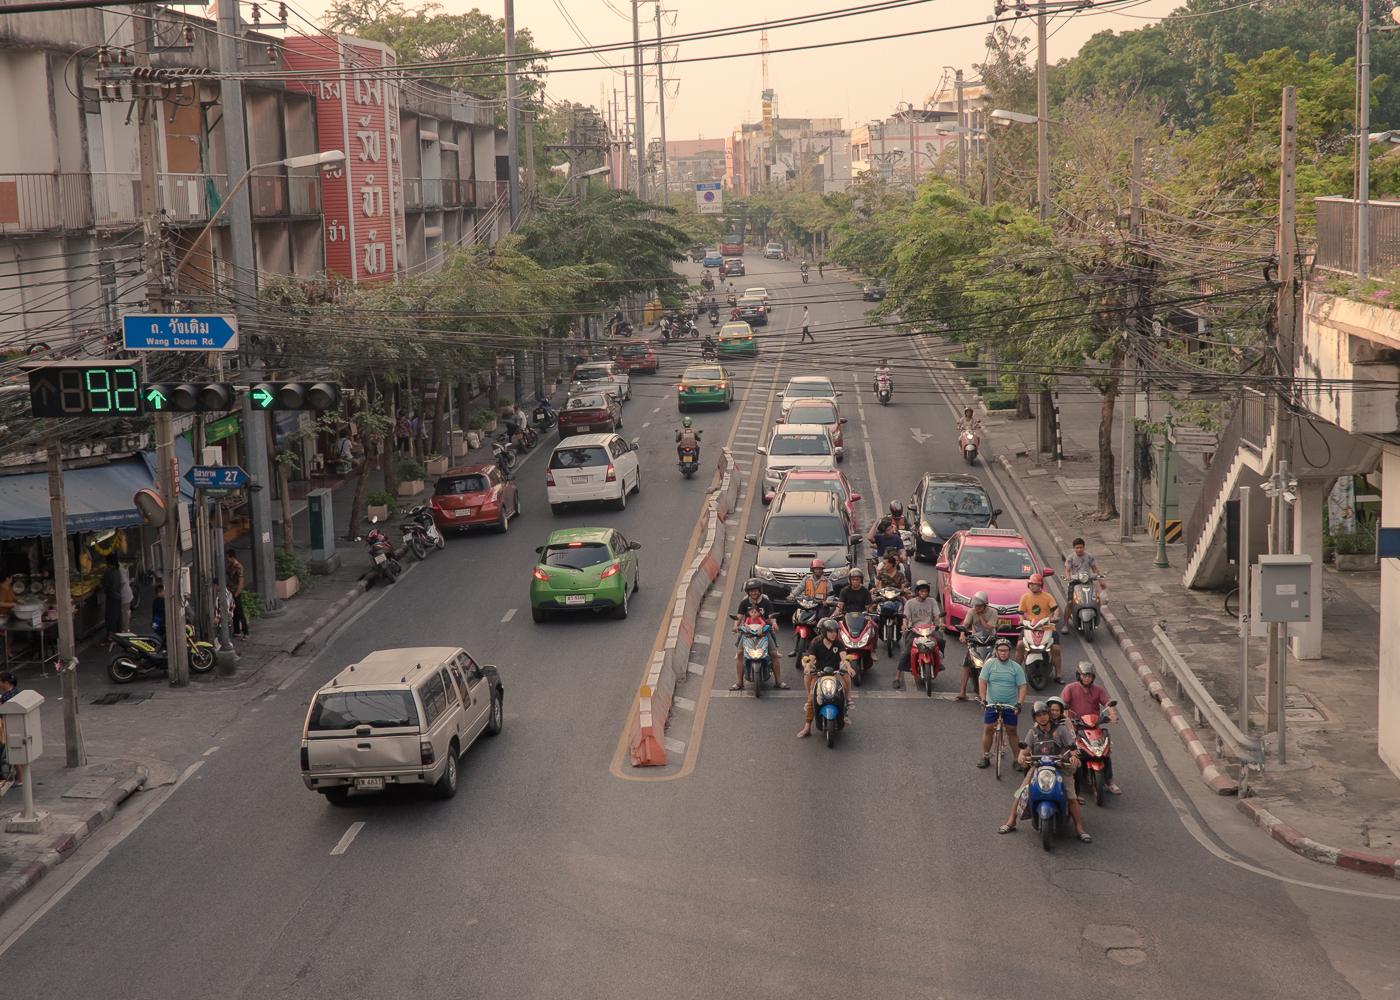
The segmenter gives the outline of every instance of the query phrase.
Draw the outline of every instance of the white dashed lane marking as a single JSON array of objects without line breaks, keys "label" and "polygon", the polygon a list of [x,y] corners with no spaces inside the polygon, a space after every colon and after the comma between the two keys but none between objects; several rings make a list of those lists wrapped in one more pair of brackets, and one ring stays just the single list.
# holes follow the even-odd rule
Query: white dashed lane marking
[{"label": "white dashed lane marking", "polygon": [[516,613],[517,609],[513,608],[506,612],[501,621],[502,623],[509,622],[513,618]]},{"label": "white dashed lane marking", "polygon": [[346,832],[335,846],[330,853],[333,856],[345,854],[351,844],[359,832],[363,829],[366,824],[362,821],[358,821],[351,824]]}]

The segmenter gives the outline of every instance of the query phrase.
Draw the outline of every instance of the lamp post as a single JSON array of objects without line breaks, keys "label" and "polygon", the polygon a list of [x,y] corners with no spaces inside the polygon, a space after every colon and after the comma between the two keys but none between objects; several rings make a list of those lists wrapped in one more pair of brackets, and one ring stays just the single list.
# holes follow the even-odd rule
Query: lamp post
[{"label": "lamp post", "polygon": [[253,172],[271,167],[281,166],[291,169],[344,162],[346,158],[344,151],[332,150],[319,153],[301,155],[250,167],[236,183],[195,239],[172,273],[172,286],[200,244],[233,200],[234,196],[246,182]]}]

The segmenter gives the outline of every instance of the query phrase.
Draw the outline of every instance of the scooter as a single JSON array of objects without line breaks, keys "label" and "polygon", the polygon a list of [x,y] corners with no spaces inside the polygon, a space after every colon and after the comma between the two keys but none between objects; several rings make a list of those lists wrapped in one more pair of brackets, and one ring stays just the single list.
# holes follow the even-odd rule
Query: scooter
[{"label": "scooter", "polygon": [[378,516],[371,518],[372,527],[365,539],[375,572],[386,584],[395,583],[402,571],[402,569],[393,553],[393,547],[387,535],[377,527]]},{"label": "scooter", "polygon": [[550,400],[544,397],[539,397],[531,418],[533,423],[543,431],[547,431],[557,423],[558,415]]},{"label": "scooter", "polygon": [[[113,658],[108,665],[108,673],[111,680],[119,684],[132,682],[140,675],[153,672],[165,673],[168,669],[168,652],[164,637],[160,635],[120,632],[114,634],[114,641],[122,648],[122,652]],[[214,668],[215,652],[212,643],[196,641],[193,625],[186,622],[186,633],[190,673],[205,674]]]},{"label": "scooter", "polygon": [[1044,689],[1053,675],[1052,650],[1055,632],[1053,619],[1045,619],[1032,623],[1022,621],[1022,643],[1024,654],[1023,670],[1030,686],[1037,691]]},{"label": "scooter", "polygon": [[964,665],[970,668],[972,672],[972,680],[975,684],[980,675],[980,671],[985,663],[994,657],[995,644],[998,636],[994,635],[988,636],[984,641],[978,642],[966,630],[962,630],[961,634],[966,646],[966,655]]},{"label": "scooter", "polygon": [[878,603],[878,622],[877,629],[879,638],[876,642],[885,641],[888,657],[893,658],[895,648],[900,640],[904,615],[900,600],[901,592],[894,588],[884,588],[876,591],[873,595]]},{"label": "scooter", "polygon": [[727,299],[728,305],[732,308],[737,305],[737,298],[736,294],[731,291],[728,295]]},{"label": "scooter", "polygon": [[[833,669],[828,668],[817,673],[814,682],[811,696],[814,704],[814,723],[818,731],[825,733],[828,748],[834,748],[836,733],[844,729],[846,709],[845,687],[840,677]],[[804,658],[804,664],[812,662],[811,656]],[[842,657],[847,658],[843,652]]]},{"label": "scooter", "polygon": [[809,281],[809,277],[808,272],[804,269],[801,273],[801,279],[803,284],[807,284]]},{"label": "scooter", "polygon": [[698,339],[700,336],[700,329],[693,319],[687,319],[686,326],[692,339]]},{"label": "scooter", "polygon": [[701,360],[712,361],[717,360],[717,349],[712,345],[702,346],[701,353]]},{"label": "scooter", "polygon": [[1086,642],[1092,643],[1094,631],[1100,620],[1100,589],[1096,582],[1104,578],[1100,575],[1083,571],[1071,582],[1070,609],[1074,626]]},{"label": "scooter", "polygon": [[719,314],[717,310],[710,310],[709,315],[709,320],[713,328],[719,324]]},{"label": "scooter", "polygon": [[921,622],[911,627],[913,639],[911,646],[908,668],[917,683],[923,682],[927,697],[932,697],[933,690],[932,685],[941,669],[941,651],[939,647],[936,626],[930,622]]},{"label": "scooter", "polygon": [[435,525],[430,508],[425,506],[418,506],[409,511],[408,519],[401,527],[404,542],[414,553],[419,561],[425,559],[429,545],[439,550],[445,547],[445,539]]},{"label": "scooter", "polygon": [[876,396],[883,405],[888,405],[892,397],[892,386],[890,378],[885,375],[879,375],[876,380]]},{"label": "scooter", "polygon": [[818,623],[825,615],[826,609],[835,599],[833,595],[825,601],[813,597],[799,596],[796,600],[797,608],[792,617],[795,638],[792,656],[800,658],[807,650],[816,632]]},{"label": "scooter", "polygon": [[[1090,714],[1072,721],[1077,738],[1077,746],[1084,765],[1076,771],[1076,786],[1086,779],[1092,788],[1096,805],[1103,807],[1108,782],[1106,768],[1111,749],[1111,740],[1099,716]],[[1116,700],[1107,703],[1109,708],[1116,705]]]},{"label": "scooter", "polygon": [[679,468],[681,472],[686,479],[690,479],[699,469],[698,458],[693,448],[689,447],[683,447],[680,453],[679,464]]},{"label": "scooter", "polygon": [[978,436],[974,429],[969,428],[962,431],[960,435],[960,449],[962,456],[970,465],[975,463],[978,451],[977,440]]},{"label": "scooter", "polygon": [[[1043,850],[1050,851],[1053,834],[1069,825],[1068,799],[1065,791],[1063,778],[1057,766],[1066,762],[1072,750],[1060,756],[1040,755],[1030,766],[1032,775],[1027,787],[1026,810],[1034,828],[1040,831]],[[1023,749],[1027,748],[1027,743],[1023,740],[1018,744]]]},{"label": "scooter", "polygon": [[[740,622],[740,640],[744,664],[745,681],[753,686],[755,698],[761,697],[762,682],[771,678],[772,667],[771,654],[773,638],[771,624],[764,619],[747,617]],[[738,615],[730,615],[731,620],[739,620]]]},{"label": "scooter", "polygon": [[853,684],[859,686],[865,672],[871,668],[878,639],[874,618],[866,612],[856,612],[844,615],[840,622],[839,639],[843,647],[847,651],[854,666]]}]

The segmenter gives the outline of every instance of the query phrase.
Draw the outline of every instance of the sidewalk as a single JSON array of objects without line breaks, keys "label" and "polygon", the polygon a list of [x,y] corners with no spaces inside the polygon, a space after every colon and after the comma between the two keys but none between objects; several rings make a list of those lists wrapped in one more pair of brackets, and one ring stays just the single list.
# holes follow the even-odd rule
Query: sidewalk
[{"label": "sidewalk", "polygon": [[[1276,764],[1276,740],[1266,735],[1266,767],[1249,772],[1247,797],[1240,799],[1240,811],[1298,853],[1327,863],[1396,876],[1400,844],[1400,782],[1377,755],[1379,574],[1338,572],[1330,565],[1324,568],[1324,659],[1288,661],[1288,763]],[[1178,730],[1191,724],[1189,699],[1175,699],[1176,686],[1152,645],[1152,625],[1160,623],[1206,689],[1229,717],[1239,718],[1239,622],[1223,610],[1224,592],[1189,590],[1181,584],[1185,546],[1168,545],[1169,569],[1155,569],[1156,543],[1144,533],[1121,543],[1118,522],[1089,521],[1097,503],[1099,395],[1081,380],[1067,380],[1059,394],[1066,459],[1058,466],[1048,455],[1037,465],[1034,421],[1017,421],[1000,413],[983,414],[985,452],[1001,456],[1026,497],[1067,552],[1073,537],[1083,537],[1110,585],[1104,602],[1131,641],[1119,645],[1135,648],[1171,698],[1182,705]],[[1264,735],[1265,639],[1251,639],[1250,733]],[[1182,456],[1179,471],[1180,507],[1184,518],[1198,498],[1205,473],[1196,456]],[[1239,763],[1216,754],[1214,734],[1202,724],[1194,732],[1232,784],[1240,773]],[[1121,399],[1113,435],[1115,458],[1120,457]],[[940,359],[958,350],[950,345],[930,352]]]}]

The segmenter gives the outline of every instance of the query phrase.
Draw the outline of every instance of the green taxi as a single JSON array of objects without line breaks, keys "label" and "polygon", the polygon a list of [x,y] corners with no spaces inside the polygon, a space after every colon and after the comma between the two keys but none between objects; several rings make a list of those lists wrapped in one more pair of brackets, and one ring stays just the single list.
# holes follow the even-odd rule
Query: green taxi
[{"label": "green taxi", "polygon": [[551,532],[546,543],[536,549],[539,557],[533,571],[530,587],[532,617],[535,622],[544,622],[550,613],[568,611],[611,611],[613,618],[627,618],[629,595],[638,589],[638,542],[629,542],[616,529],[584,527]]},{"label": "green taxi", "polygon": [[689,407],[708,404],[721,404],[725,409],[729,408],[734,395],[732,374],[722,366],[715,364],[691,365],[685,369],[678,387],[678,412],[686,412]]},{"label": "green taxi", "polygon": [[718,339],[718,350],[721,355],[733,355],[740,354],[757,355],[757,347],[752,328],[748,323],[736,321],[726,323],[720,328]]}]

